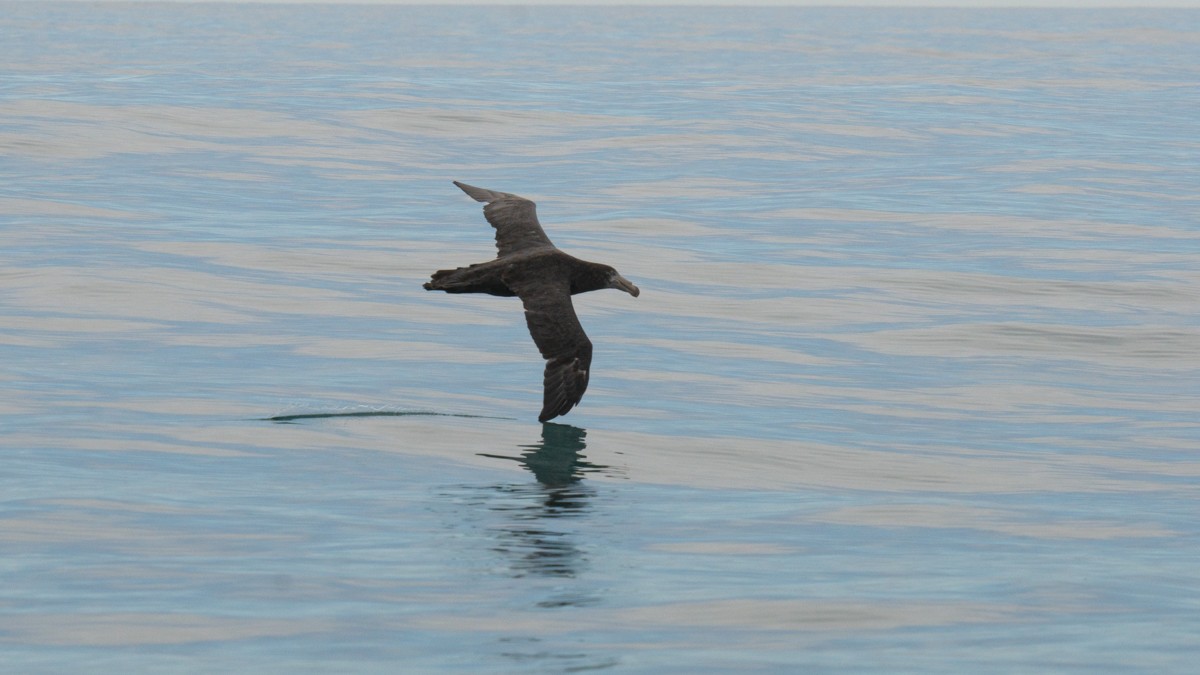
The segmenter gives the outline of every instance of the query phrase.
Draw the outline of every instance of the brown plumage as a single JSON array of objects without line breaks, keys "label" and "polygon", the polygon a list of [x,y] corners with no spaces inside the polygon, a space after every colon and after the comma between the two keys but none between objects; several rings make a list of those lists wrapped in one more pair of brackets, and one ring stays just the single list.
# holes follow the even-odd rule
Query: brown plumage
[{"label": "brown plumage", "polygon": [[538,420],[543,422],[564,414],[579,403],[588,385],[592,346],[573,309],[571,295],[606,288],[614,288],[638,297],[639,289],[609,266],[577,259],[557,249],[548,238],[538,221],[534,202],[515,195],[471,186],[455,181],[455,185],[477,201],[484,202],[484,216],[494,228],[498,257],[493,260],[454,269],[436,271],[423,288],[451,293],[484,293],[500,296],[518,296],[523,301],[529,332],[547,364],[544,373],[544,405]]}]

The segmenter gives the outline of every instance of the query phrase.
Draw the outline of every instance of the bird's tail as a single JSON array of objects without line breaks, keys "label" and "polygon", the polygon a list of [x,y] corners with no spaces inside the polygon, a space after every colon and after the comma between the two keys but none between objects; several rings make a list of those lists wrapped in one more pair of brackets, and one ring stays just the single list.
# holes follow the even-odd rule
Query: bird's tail
[{"label": "bird's tail", "polygon": [[487,268],[482,263],[471,266],[445,270],[438,270],[431,276],[431,280],[423,285],[426,290],[439,290],[451,293],[484,293],[501,296],[510,296],[515,295],[503,282],[498,275]]},{"label": "bird's tail", "polygon": [[470,292],[469,287],[470,285],[464,274],[469,268],[457,268],[455,269],[449,269],[439,270],[432,274],[430,281],[424,284],[425,290],[440,290],[452,293],[459,292]]}]

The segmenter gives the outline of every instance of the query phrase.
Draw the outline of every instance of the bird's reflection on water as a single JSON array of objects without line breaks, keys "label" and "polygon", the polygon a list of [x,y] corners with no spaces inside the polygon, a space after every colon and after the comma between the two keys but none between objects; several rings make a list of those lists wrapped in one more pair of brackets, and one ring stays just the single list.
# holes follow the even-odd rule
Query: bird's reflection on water
[{"label": "bird's reflection on water", "polygon": [[571,505],[569,493],[572,486],[578,486],[586,472],[602,471],[609,468],[586,461],[582,453],[586,446],[586,430],[574,426],[554,423],[543,423],[541,442],[529,445],[518,446],[523,450],[519,456],[478,453],[482,456],[517,461],[532,472],[540,485],[544,487],[548,497],[547,506],[570,511]]},{"label": "bird's reflection on water", "polygon": [[[543,423],[540,442],[520,446],[517,456],[479,453],[486,457],[515,461],[531,472],[537,482],[509,483],[494,486],[493,498],[488,500],[489,511],[503,515],[502,523],[492,529],[495,543],[493,550],[507,560],[508,571],[513,577],[529,579],[530,600],[539,608],[557,612],[600,603],[604,590],[587,578],[588,560],[588,543],[586,535],[596,513],[596,490],[583,480],[587,474],[610,473],[610,468],[587,461],[584,455],[586,430],[571,425]],[[543,647],[539,638],[520,634],[505,637],[504,657],[526,669],[536,663],[560,672],[607,670],[618,662],[609,656],[582,649],[558,650]]]},{"label": "bird's reflection on water", "polygon": [[[587,560],[575,540],[575,534],[553,521],[585,515],[589,510],[595,493],[583,480],[585,474],[609,468],[586,461],[584,455],[586,430],[569,425],[544,423],[540,442],[521,446],[519,456],[481,453],[481,456],[516,461],[533,473],[537,483],[496,485],[494,489],[506,497],[489,505],[493,511],[505,514],[507,522],[498,530],[499,540],[496,550],[510,557],[512,573],[517,576],[535,575],[554,577],[575,577]],[[559,598],[554,604],[579,604],[580,598]]]}]

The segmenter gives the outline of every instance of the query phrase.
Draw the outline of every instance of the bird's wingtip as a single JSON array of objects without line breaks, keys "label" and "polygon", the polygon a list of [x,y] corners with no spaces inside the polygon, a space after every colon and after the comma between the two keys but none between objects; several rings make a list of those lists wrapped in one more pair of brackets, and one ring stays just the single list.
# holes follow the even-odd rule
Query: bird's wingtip
[{"label": "bird's wingtip", "polygon": [[469,196],[477,201],[488,203],[503,196],[503,193],[497,193],[493,191],[463,183],[456,180],[452,183]]}]

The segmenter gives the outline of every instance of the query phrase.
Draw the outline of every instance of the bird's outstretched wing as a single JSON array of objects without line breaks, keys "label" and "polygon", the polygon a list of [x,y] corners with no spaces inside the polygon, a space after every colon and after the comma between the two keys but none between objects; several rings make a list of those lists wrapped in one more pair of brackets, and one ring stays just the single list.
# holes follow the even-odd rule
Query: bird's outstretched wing
[{"label": "bird's outstretched wing", "polygon": [[483,210],[486,219],[496,230],[495,239],[500,257],[533,248],[554,247],[543,230],[537,218],[535,202],[516,195],[489,190],[454,181],[454,184],[475,200],[486,203]]},{"label": "bird's outstretched wing", "polygon": [[547,284],[543,281],[535,283],[517,274],[505,280],[522,300],[530,333],[541,354],[547,362],[544,373],[544,404],[538,419],[543,422],[566,413],[579,403],[587,388],[593,348],[576,315],[571,300],[569,282],[564,278],[561,283]]}]

